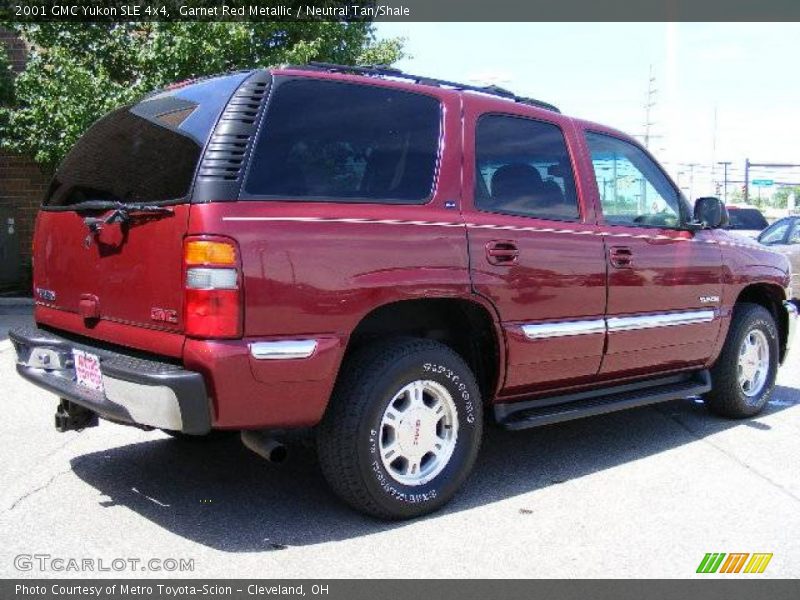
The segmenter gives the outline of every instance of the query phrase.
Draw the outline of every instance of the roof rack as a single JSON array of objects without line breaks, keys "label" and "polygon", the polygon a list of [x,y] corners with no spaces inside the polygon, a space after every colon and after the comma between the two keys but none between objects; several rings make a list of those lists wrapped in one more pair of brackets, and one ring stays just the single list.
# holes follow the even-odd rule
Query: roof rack
[{"label": "roof rack", "polygon": [[495,85],[477,86],[423,76],[419,76],[406,73],[401,70],[385,65],[362,65],[354,66],[312,61],[305,65],[291,66],[292,69],[322,71],[339,73],[354,74],[375,77],[389,77],[408,80],[418,84],[440,87],[446,87],[464,91],[472,91],[508,99],[518,103],[529,105],[559,113],[561,112],[556,106],[539,100],[519,96],[508,90]]}]

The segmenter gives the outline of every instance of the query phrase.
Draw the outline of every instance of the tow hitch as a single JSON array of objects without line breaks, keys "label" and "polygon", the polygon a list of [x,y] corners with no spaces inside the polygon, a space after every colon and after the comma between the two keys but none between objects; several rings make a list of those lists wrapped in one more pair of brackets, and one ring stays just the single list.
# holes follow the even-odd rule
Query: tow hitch
[{"label": "tow hitch", "polygon": [[98,425],[98,417],[96,413],[66,399],[62,398],[55,414],[55,426],[57,431],[62,432],[73,431],[71,430],[79,431],[89,427],[93,427]]}]

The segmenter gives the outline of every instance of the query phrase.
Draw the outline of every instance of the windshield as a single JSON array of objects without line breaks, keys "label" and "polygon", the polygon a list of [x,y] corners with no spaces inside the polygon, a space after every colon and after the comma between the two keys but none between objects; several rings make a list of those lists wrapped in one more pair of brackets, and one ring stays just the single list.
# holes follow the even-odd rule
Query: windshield
[{"label": "windshield", "polygon": [[165,202],[183,199],[189,194],[197,164],[203,149],[227,101],[248,74],[238,73],[206,80],[151,95],[139,103],[119,108],[97,121],[75,145],[62,162],[50,186],[44,205],[48,207],[65,207],[89,201],[142,202]]},{"label": "windshield", "polygon": [[729,209],[729,224],[728,228],[734,230],[764,230],[768,225],[768,223],[763,215],[756,209]]}]

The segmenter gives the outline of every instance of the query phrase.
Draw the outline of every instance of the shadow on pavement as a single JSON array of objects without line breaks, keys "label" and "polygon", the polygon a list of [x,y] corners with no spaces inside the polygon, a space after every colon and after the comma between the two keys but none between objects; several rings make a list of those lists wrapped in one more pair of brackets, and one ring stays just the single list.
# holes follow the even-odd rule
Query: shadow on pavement
[{"label": "shadow on pavement", "polygon": [[33,307],[31,306],[4,305],[0,304],[0,342],[4,342],[8,339],[8,330],[15,327],[32,323],[33,319],[32,315]]},{"label": "shadow on pavement", "polygon": [[[103,506],[123,505],[173,533],[213,548],[231,552],[260,552],[347,539],[405,526],[405,524],[380,522],[357,514],[340,503],[328,489],[319,470],[313,450],[298,445],[291,448],[290,460],[283,466],[272,465],[244,448],[236,436],[216,442],[184,442],[161,438],[73,458],[73,472],[108,498],[99,500]],[[769,426],[755,420],[731,421],[710,416],[700,401],[691,399],[513,433],[490,426],[475,471],[462,492],[441,512],[425,518],[435,519],[441,514],[469,509],[567,481],[677,447],[731,427],[748,426],[767,431]],[[798,404],[798,390],[779,386],[765,414],[774,413]]]}]

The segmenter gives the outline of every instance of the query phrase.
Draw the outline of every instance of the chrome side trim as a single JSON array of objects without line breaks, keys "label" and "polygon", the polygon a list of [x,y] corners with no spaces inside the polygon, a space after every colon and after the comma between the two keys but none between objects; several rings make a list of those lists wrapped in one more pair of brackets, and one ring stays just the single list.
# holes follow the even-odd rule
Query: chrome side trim
[{"label": "chrome side trim", "polygon": [[529,339],[542,339],[582,335],[600,333],[605,333],[606,329],[606,323],[604,319],[595,319],[591,320],[533,324],[526,324],[522,326],[523,333]]},{"label": "chrome side trim", "polygon": [[630,331],[653,328],[698,324],[710,322],[714,320],[716,314],[713,309],[665,313],[659,313],[625,317],[611,317],[607,319],[608,331],[613,332]]},{"label": "chrome side trim", "polygon": [[316,349],[318,344],[316,340],[279,340],[281,341],[256,342],[249,345],[251,355],[256,359],[261,360],[273,360],[304,359],[312,356]]},{"label": "chrome side trim", "polygon": [[556,338],[610,332],[632,331],[653,328],[707,323],[713,321],[716,316],[715,310],[711,309],[657,313],[643,315],[584,320],[541,323],[531,323],[522,325],[522,331],[529,340]]}]

